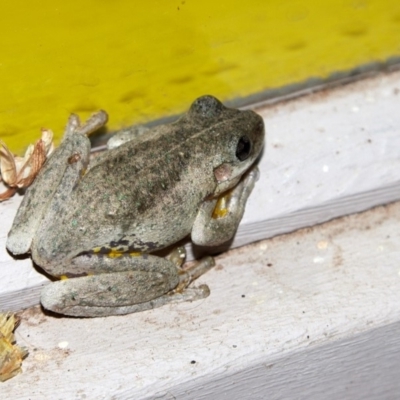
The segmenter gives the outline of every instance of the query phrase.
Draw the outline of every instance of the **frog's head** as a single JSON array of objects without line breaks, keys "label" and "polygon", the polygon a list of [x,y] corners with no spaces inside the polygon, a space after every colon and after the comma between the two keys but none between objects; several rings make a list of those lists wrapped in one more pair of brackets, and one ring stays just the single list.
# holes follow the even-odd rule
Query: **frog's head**
[{"label": "frog's head", "polygon": [[208,128],[209,132],[212,137],[210,142],[212,146],[212,163],[214,175],[218,186],[212,195],[218,195],[234,187],[240,180],[242,176],[252,165],[260,154],[264,143],[265,130],[263,120],[261,116],[250,110],[243,110],[231,109],[224,106],[219,100],[212,96],[203,96],[194,101],[190,109],[189,114],[198,121],[201,120],[204,127]]}]

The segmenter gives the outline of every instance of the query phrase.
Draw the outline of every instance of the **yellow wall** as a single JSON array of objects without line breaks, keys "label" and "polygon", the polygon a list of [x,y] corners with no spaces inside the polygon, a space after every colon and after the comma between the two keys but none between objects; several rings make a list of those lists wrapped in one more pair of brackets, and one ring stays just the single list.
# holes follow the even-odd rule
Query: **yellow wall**
[{"label": "yellow wall", "polygon": [[207,93],[213,94],[225,100],[304,80],[311,76],[324,77],[335,71],[349,69],[358,65],[400,54],[400,0],[242,0],[226,1],[204,0],[148,0],[144,1],[122,0],[43,0],[39,2],[24,0],[2,1],[0,20],[0,136],[15,151],[21,152],[28,143],[39,137],[41,126],[52,128],[59,136],[69,113],[75,112],[85,116],[101,107],[110,113],[110,129],[137,122],[141,122],[184,111],[195,97]]}]

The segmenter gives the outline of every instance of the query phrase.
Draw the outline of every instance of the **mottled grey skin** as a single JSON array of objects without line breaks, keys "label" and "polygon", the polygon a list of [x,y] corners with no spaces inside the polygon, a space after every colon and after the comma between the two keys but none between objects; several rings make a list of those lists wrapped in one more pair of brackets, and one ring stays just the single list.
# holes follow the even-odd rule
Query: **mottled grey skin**
[{"label": "mottled grey skin", "polygon": [[[106,123],[107,115],[103,112],[98,113],[82,126],[76,116],[71,116],[61,145],[50,158],[25,196],[8,236],[7,247],[13,254],[22,254],[30,251],[35,262],[53,276],[66,276],[73,278],[52,283],[44,289],[41,300],[45,308],[68,315],[95,316],[129,313],[155,307],[177,299],[191,300],[208,295],[208,288],[186,288],[191,281],[213,266],[212,259],[208,258],[187,272],[183,273],[174,257],[162,258],[148,254],[175,243],[190,234],[194,243],[210,246],[221,244],[233,236],[242,217],[246,201],[257,178],[257,169],[253,165],[263,146],[264,130],[262,118],[253,112],[226,108],[217,99],[205,95],[193,103],[188,113],[174,123],[142,131],[124,130],[114,139],[110,149],[89,163],[90,144],[87,135]],[[218,198],[229,190],[227,214],[218,218],[213,214]]]}]

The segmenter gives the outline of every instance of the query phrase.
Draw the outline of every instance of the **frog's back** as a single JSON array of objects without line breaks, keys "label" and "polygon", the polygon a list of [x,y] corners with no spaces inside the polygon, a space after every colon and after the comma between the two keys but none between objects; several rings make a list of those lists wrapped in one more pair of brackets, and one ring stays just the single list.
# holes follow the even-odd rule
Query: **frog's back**
[{"label": "frog's back", "polygon": [[[52,253],[77,254],[95,247],[118,247],[122,244],[127,250],[153,251],[172,244],[189,234],[201,203],[214,193],[217,183],[214,170],[225,161],[227,149],[235,154],[237,142],[231,143],[230,131],[252,129],[253,125],[259,125],[260,117],[255,114],[226,108],[217,100],[208,95],[194,102],[189,112],[175,123],[158,127],[138,141],[129,142],[104,154],[92,165],[73,190],[64,207],[54,220],[49,222],[52,230],[56,233],[59,250],[53,249]],[[238,127],[238,118],[243,126]]]},{"label": "frog's back", "polygon": [[[115,240],[129,236],[137,250],[149,250],[162,247],[188,234],[200,204],[214,190],[215,182],[212,172],[212,166],[207,158],[202,157],[198,152],[190,150],[190,142],[192,138],[187,131],[182,132],[180,128],[171,130],[163,128],[149,140],[126,143],[123,147],[110,150],[109,156],[89,170],[71,195],[68,208],[63,215],[66,225],[70,219],[76,221],[78,226],[83,225],[90,227],[93,240],[100,234],[101,238],[110,237]],[[201,140],[201,133],[199,135],[195,140]],[[152,243],[147,245],[140,244],[140,242]],[[135,241],[133,237],[141,238]]]}]

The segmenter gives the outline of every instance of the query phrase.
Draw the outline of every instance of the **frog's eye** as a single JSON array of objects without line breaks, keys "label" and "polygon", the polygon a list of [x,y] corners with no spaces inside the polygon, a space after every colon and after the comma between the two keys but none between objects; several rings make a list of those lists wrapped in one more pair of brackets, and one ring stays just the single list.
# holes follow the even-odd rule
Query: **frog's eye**
[{"label": "frog's eye", "polygon": [[242,136],[239,140],[236,149],[236,156],[240,161],[244,161],[245,160],[249,157],[251,150],[252,147],[250,139],[246,136]]}]

